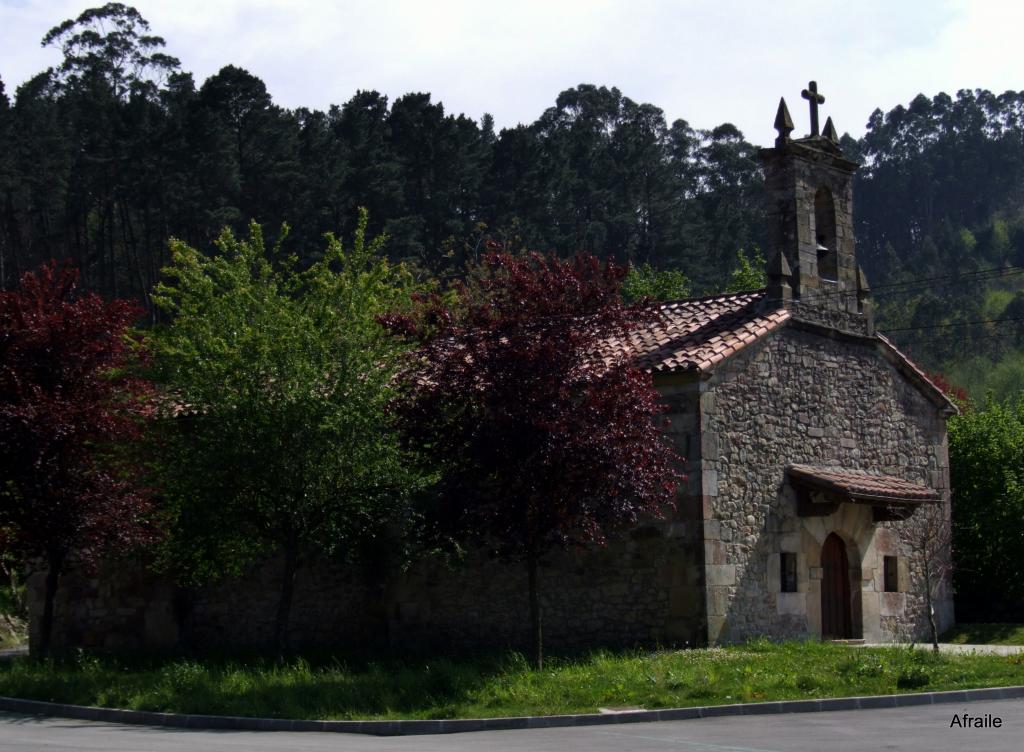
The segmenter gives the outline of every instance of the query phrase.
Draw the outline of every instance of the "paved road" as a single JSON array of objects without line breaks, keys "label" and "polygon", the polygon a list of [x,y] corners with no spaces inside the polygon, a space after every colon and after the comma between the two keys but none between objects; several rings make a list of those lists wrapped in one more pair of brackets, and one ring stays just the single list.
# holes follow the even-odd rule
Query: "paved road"
[{"label": "paved road", "polygon": [[[177,730],[0,714],[0,749],[4,752],[89,752],[101,750],[115,752],[317,752],[323,750],[354,752],[454,752],[484,750],[515,752],[608,752],[626,750],[638,752],[802,752],[880,750],[898,750],[908,752],[1020,752],[1024,747],[1024,699],[907,708],[706,719],[670,722],[541,730],[485,732],[431,736],[381,737],[327,733],[254,732]],[[954,715],[966,712],[975,718],[990,713],[1002,718],[1002,728],[949,728]]]}]

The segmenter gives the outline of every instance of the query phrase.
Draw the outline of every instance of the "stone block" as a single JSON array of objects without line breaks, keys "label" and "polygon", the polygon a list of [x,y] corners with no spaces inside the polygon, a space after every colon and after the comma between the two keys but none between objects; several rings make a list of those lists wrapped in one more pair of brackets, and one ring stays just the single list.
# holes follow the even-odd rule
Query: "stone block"
[{"label": "stone block", "polygon": [[798,552],[801,547],[801,535],[798,531],[791,533],[786,533],[780,536],[779,541],[779,547],[781,551],[792,552]]},{"label": "stone block", "polygon": [[722,542],[718,540],[706,540],[704,544],[705,565],[720,565],[725,564],[725,548]]},{"label": "stone block", "polygon": [[809,567],[809,579],[814,580],[821,580],[823,576],[823,567]]},{"label": "stone block", "polygon": [[709,614],[707,621],[708,639],[709,644],[712,645],[728,642],[729,636],[728,622],[725,616],[721,615],[713,615]]},{"label": "stone block", "polygon": [[879,594],[879,612],[880,616],[902,617],[905,613],[906,609],[906,593],[883,592]]},{"label": "stone block", "polygon": [[805,593],[795,593],[787,592],[785,593],[777,593],[776,600],[776,612],[780,615],[784,615],[805,616],[807,612],[807,598]]},{"label": "stone block", "polygon": [[736,565],[728,564],[719,565],[714,564],[706,566],[706,581],[709,587],[720,586],[728,586],[736,584]]},{"label": "stone block", "polygon": [[898,542],[895,534],[893,530],[886,528],[879,528],[875,530],[873,542],[878,556],[886,556],[897,555],[898,551]]},{"label": "stone block", "polygon": [[775,593],[780,594],[781,585],[780,582],[780,553],[772,553],[767,555],[766,560],[766,567],[767,581],[766,585],[768,593]]},{"label": "stone block", "polygon": [[703,494],[710,497],[717,497],[719,483],[718,470],[709,468],[702,471],[702,478]]},{"label": "stone block", "polygon": [[717,460],[719,457],[719,444],[717,432],[708,431],[701,434],[701,454],[703,459],[708,460]]}]

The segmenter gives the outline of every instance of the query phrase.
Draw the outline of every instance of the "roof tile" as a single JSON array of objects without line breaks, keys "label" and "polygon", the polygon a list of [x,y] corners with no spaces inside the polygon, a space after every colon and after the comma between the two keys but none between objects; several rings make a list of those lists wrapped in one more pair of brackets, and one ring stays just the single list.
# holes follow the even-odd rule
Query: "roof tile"
[{"label": "roof tile", "polygon": [[839,468],[793,464],[788,467],[788,472],[794,479],[853,498],[863,498],[896,501],[925,502],[936,501],[940,498],[938,492],[922,484],[896,477]]},{"label": "roof tile", "polygon": [[778,327],[789,318],[789,312],[783,309],[766,312],[761,304],[765,292],[757,291],[670,302],[661,305],[662,320],[632,332],[625,338],[613,338],[606,343],[606,355],[614,358],[629,357],[648,372],[663,373],[675,371],[705,371],[715,364]]}]

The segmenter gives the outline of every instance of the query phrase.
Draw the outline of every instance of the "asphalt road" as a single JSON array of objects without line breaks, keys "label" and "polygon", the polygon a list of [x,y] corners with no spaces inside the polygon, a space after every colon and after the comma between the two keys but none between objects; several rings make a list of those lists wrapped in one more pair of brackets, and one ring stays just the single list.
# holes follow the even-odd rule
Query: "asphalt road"
[{"label": "asphalt road", "polygon": [[[506,751],[601,752],[674,750],[680,752],[836,752],[867,750],[898,750],[910,752],[1020,752],[1024,747],[1024,699],[908,708],[720,718],[609,726],[381,738],[350,734],[181,730],[0,714],[0,749],[4,752],[51,752],[107,750],[114,752],[221,752],[308,751],[395,752],[413,750],[426,752],[484,750]],[[966,713],[976,718],[990,713],[1002,719],[1002,728],[950,728],[954,714]]]}]

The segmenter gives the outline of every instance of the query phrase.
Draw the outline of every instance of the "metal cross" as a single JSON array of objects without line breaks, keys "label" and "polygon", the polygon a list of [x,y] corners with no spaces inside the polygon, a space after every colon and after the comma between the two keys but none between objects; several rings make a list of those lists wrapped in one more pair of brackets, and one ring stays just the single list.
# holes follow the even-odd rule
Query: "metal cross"
[{"label": "metal cross", "polygon": [[825,96],[818,94],[816,81],[810,81],[808,87],[801,92],[801,96],[805,99],[809,100],[810,104],[811,132],[811,136],[819,136],[819,128],[818,105],[825,103]]}]

